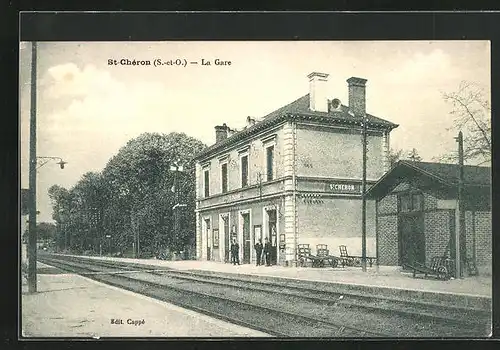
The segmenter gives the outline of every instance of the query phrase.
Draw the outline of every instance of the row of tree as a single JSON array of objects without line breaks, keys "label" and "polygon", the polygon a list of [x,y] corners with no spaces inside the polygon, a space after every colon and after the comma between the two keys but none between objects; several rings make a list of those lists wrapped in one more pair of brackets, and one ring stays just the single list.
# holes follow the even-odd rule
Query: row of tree
[{"label": "row of tree", "polygon": [[[131,140],[112,157],[101,172],[87,172],[70,190],[54,184],[49,190],[53,208],[53,218],[57,225],[56,245],[59,249],[82,253],[120,253],[125,255],[150,256],[166,249],[173,251],[186,251],[194,246],[195,232],[195,164],[192,158],[205,147],[203,143],[182,133],[159,134],[155,133],[145,133]],[[175,165],[182,165],[182,171],[175,171]],[[187,205],[174,207],[177,202]],[[175,214],[179,224],[175,226]]]}]

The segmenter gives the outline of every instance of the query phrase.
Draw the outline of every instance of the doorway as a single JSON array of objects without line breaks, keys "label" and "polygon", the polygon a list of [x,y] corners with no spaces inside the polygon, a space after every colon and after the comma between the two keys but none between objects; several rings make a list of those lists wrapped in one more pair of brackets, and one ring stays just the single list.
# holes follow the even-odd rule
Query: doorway
[{"label": "doorway", "polygon": [[210,223],[210,219],[208,218],[209,219],[205,219],[205,237],[207,237],[206,244],[207,242],[207,261],[211,260],[211,244],[212,244],[211,240],[211,236],[210,232],[211,230]]},{"label": "doorway", "polygon": [[271,243],[271,248],[270,261],[271,265],[277,265],[277,218],[276,209],[267,210],[267,216],[268,224],[267,222],[268,231],[266,236]]},{"label": "doorway", "polygon": [[247,264],[251,263],[250,262],[251,247],[250,232],[250,214],[248,213],[241,213],[241,215],[243,222],[242,230],[243,236],[243,256],[242,263]]},{"label": "doorway", "polygon": [[224,259],[225,263],[230,261],[229,255],[230,251],[229,236],[230,235],[229,228],[229,215],[220,216],[222,217],[223,226],[222,229],[224,240]]},{"label": "doorway", "polygon": [[416,213],[400,214],[398,219],[399,237],[399,265],[405,266],[407,264],[413,264],[415,261],[421,264],[425,264],[425,243],[424,226],[423,213],[419,212]]}]

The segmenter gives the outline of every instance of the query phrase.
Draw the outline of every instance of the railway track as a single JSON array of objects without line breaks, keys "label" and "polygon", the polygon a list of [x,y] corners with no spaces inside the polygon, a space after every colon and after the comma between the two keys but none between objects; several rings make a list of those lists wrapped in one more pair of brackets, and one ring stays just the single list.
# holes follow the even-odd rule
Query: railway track
[{"label": "railway track", "polygon": [[257,281],[255,276],[236,277],[210,273],[165,269],[134,263],[112,262],[86,258],[63,256],[52,256],[39,259],[44,263],[75,272],[121,287],[154,297],[225,320],[277,336],[310,337],[443,337],[451,336],[466,337],[487,335],[488,315],[482,310],[461,310],[443,306],[440,310],[434,305],[427,305],[425,309],[421,304],[395,300],[380,300],[373,296],[337,294],[330,291],[313,290],[289,283]]},{"label": "railway track", "polygon": [[[172,285],[168,285],[153,281],[130,276],[139,273],[135,271],[124,273],[111,268],[104,271],[95,264],[91,268],[86,262],[64,261],[46,257],[38,259],[42,262],[60,269],[77,273],[108,284],[145,295],[236,324],[261,331],[274,336],[284,337],[385,337],[387,334],[373,332],[332,322],[325,319],[315,318],[251,303],[208,294]],[[142,274],[155,271],[143,270]]]}]

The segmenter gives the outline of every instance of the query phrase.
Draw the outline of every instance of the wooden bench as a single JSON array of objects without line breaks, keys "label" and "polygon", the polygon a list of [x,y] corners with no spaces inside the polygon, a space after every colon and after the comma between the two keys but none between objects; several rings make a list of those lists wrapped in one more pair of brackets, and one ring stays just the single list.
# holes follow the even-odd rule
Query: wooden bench
[{"label": "wooden bench", "polygon": [[[355,256],[349,255],[347,251],[347,247],[344,245],[340,245],[339,247],[340,253],[340,257],[339,259],[344,267],[347,266],[360,266],[363,258],[360,256]],[[373,262],[377,259],[376,257],[366,256],[365,258],[371,268],[373,266]]]},{"label": "wooden bench", "polygon": [[434,276],[442,280],[448,280],[452,274],[453,260],[446,257],[439,256],[431,258],[431,262],[430,266],[425,265],[415,261],[411,263],[404,263],[413,273],[413,278],[416,278],[417,275],[424,275],[424,279],[430,276]]}]

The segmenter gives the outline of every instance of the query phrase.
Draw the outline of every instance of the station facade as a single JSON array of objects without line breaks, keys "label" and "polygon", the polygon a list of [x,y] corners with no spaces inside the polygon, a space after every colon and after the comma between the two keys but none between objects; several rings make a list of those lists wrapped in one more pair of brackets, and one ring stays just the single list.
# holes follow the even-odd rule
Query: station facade
[{"label": "station facade", "polygon": [[[442,256],[455,257],[455,241],[458,216],[457,206],[458,192],[458,179],[459,165],[422,162],[414,162],[402,160],[369,189],[366,197],[376,200],[378,252],[380,265],[399,266],[415,261],[429,265],[433,257]],[[473,262],[480,273],[491,273],[492,255],[491,204],[491,167],[464,166],[464,187],[462,204],[465,215],[465,230],[466,238],[465,253],[468,260]]]},{"label": "station facade", "polygon": [[[226,124],[215,126],[216,142],[196,156],[196,238],[197,256],[199,260],[230,261],[229,246],[234,237],[239,243],[240,263],[256,263],[254,244],[260,239],[268,238],[272,245],[271,264],[295,266],[297,262],[297,244],[310,244],[314,252],[316,244],[327,244],[332,254],[337,254],[339,244],[347,244],[351,254],[360,253],[361,239],[362,126],[363,116],[367,119],[367,184],[374,184],[389,168],[389,134],[398,125],[366,113],[365,107],[366,79],[353,77],[347,80],[349,96],[348,107],[335,98],[330,99],[326,89],[328,74],[314,72],[308,75],[310,89],[308,94],[258,120],[247,117],[247,127],[234,133]],[[367,202],[367,254],[375,254],[375,200]]]}]

